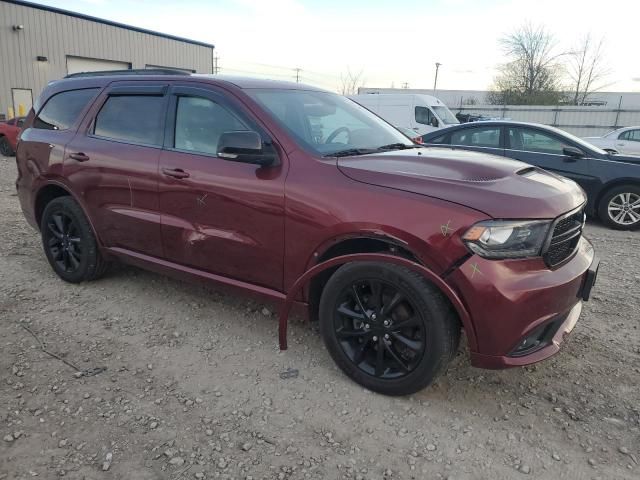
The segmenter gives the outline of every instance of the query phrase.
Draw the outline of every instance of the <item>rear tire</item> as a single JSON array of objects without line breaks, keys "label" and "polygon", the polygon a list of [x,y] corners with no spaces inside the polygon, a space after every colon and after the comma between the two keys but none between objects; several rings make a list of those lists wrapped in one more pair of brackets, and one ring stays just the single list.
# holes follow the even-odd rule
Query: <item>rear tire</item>
[{"label": "rear tire", "polygon": [[0,155],[7,157],[10,157],[15,155],[15,153],[5,136],[1,136],[3,137],[0,137]]},{"label": "rear tire", "polygon": [[599,203],[598,208],[598,216],[605,224],[611,228],[619,230],[634,230],[640,228],[640,187],[635,185],[628,184],[612,188],[604,194]]},{"label": "rear tire", "polygon": [[76,283],[97,279],[105,273],[108,265],[101,256],[93,230],[79,204],[70,195],[53,199],[44,209],[41,222],[41,232],[43,247],[47,258],[52,268],[59,277],[67,282]]},{"label": "rear tire", "polygon": [[450,305],[439,290],[418,273],[404,267],[386,263],[372,262],[353,262],[341,266],[331,277],[323,290],[320,302],[320,328],[323,339],[331,356],[344,373],[356,382],[373,391],[388,395],[405,395],[415,393],[432,383],[444,370],[454,355],[460,339],[460,324]]}]

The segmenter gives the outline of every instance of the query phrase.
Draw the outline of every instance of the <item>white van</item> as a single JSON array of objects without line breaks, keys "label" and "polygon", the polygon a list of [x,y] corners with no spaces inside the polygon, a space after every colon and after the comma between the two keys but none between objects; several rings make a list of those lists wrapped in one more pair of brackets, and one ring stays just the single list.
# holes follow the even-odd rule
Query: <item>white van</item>
[{"label": "white van", "polygon": [[348,96],[353,100],[375,113],[396,127],[410,128],[421,135],[459,122],[445,104],[435,97],[421,94],[385,94],[372,93]]}]

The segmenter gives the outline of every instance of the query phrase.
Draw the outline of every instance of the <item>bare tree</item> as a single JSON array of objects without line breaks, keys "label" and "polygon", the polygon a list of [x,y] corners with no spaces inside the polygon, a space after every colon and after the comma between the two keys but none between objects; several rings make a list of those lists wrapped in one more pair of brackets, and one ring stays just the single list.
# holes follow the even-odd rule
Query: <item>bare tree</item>
[{"label": "bare tree", "polygon": [[564,54],[557,52],[556,43],[553,35],[542,26],[536,26],[526,23],[500,40],[500,44],[509,61],[500,67],[500,74],[495,78],[493,88],[487,98],[493,103],[509,104],[551,104],[556,103],[561,99],[560,85],[561,71],[558,59]]},{"label": "bare tree", "polygon": [[347,68],[347,72],[340,75],[340,79],[339,92],[343,95],[354,95],[358,93],[358,89],[364,86],[365,81],[362,77],[363,71],[361,70],[357,72],[352,72],[350,68]]},{"label": "bare tree", "polygon": [[597,40],[593,38],[591,33],[587,33],[581,40],[577,47],[571,51],[567,69],[569,78],[571,79],[571,88],[572,102],[575,106],[584,104],[589,95],[607,86],[606,79],[611,72],[605,63],[604,58],[604,36]]}]

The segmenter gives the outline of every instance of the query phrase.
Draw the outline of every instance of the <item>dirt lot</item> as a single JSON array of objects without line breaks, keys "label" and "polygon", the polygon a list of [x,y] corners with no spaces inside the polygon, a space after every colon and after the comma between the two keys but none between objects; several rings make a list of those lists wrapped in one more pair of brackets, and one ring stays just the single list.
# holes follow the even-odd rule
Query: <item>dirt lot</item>
[{"label": "dirt lot", "polygon": [[[575,330],[559,355],[537,366],[494,372],[472,368],[463,349],[438,384],[414,396],[396,399],[373,394],[351,382],[335,368],[314,328],[296,321],[291,330],[289,351],[278,352],[276,318],[264,305],[128,267],[117,267],[98,282],[76,286],[58,281],[47,264],[36,233],[24,222],[14,190],[15,161],[0,159],[0,479],[52,478],[93,479],[178,479],[199,478],[258,479],[341,478],[364,479],[466,479],[557,478],[603,479],[640,478],[640,233],[613,232],[591,222],[586,230],[603,261],[598,286]],[[41,346],[82,370],[107,367],[101,374],[78,377],[73,367],[42,352]],[[287,369],[298,369],[298,377],[280,378]]]}]

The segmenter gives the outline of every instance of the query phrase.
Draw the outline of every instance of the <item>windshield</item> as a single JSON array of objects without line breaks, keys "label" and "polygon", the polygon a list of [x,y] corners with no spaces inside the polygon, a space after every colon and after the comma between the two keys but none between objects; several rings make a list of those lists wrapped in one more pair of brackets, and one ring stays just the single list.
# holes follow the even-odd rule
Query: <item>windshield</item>
[{"label": "windshield", "polygon": [[450,111],[447,107],[443,106],[432,106],[433,109],[438,116],[444,123],[448,125],[455,124],[459,124],[458,120]]},{"label": "windshield", "polygon": [[324,92],[300,90],[252,89],[246,91],[268,111],[303,147],[323,156],[329,156],[336,153],[354,150],[370,153],[381,147],[395,145],[399,148],[415,146],[410,140],[392,126],[355,102],[340,95]]}]

